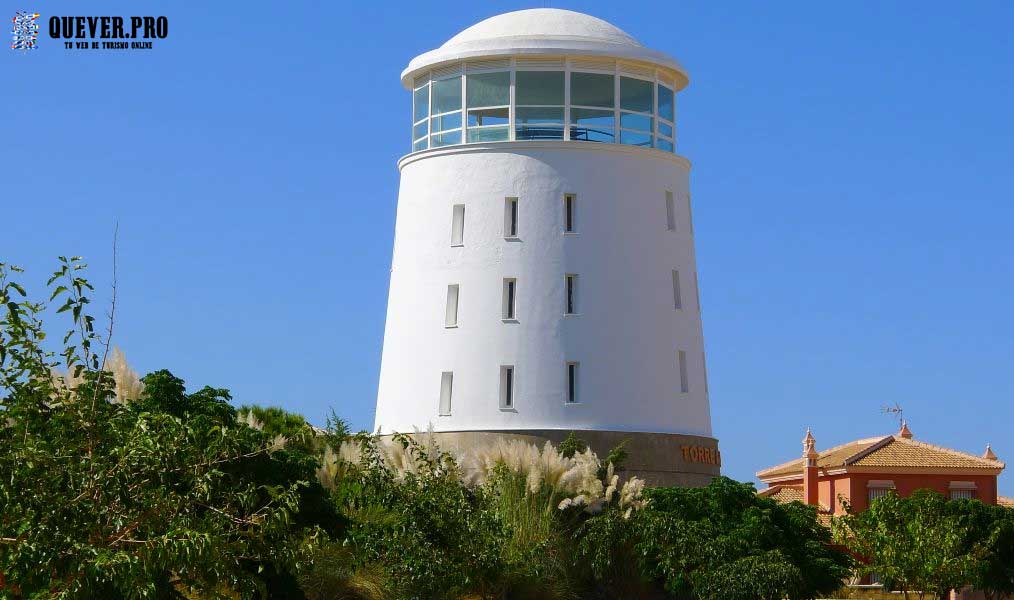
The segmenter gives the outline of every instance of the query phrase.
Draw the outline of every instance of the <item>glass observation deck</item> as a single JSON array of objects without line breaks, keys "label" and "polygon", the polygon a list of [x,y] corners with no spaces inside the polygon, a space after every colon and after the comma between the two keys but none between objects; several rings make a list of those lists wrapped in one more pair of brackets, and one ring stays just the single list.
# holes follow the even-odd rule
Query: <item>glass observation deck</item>
[{"label": "glass observation deck", "polygon": [[462,144],[506,141],[551,140],[618,143],[675,152],[675,85],[670,72],[664,69],[609,60],[582,61],[511,59],[507,60],[461,63],[451,67],[434,70],[415,78],[413,89],[412,151]]}]

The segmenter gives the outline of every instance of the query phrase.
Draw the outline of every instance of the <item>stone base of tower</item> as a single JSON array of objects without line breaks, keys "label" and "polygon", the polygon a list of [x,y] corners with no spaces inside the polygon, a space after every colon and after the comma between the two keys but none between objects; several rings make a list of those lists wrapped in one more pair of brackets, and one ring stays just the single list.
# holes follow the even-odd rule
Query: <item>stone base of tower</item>
[{"label": "stone base of tower", "polygon": [[[604,458],[611,449],[625,440],[628,455],[624,475],[635,475],[651,486],[703,487],[720,474],[721,460],[717,439],[702,436],[662,433],[583,430],[573,430],[574,434],[587,443],[598,456]],[[482,431],[436,432],[432,433],[438,445],[445,450],[460,450],[492,444],[498,439],[519,440],[541,446],[548,441],[558,446],[572,430],[510,430],[506,431]]]}]

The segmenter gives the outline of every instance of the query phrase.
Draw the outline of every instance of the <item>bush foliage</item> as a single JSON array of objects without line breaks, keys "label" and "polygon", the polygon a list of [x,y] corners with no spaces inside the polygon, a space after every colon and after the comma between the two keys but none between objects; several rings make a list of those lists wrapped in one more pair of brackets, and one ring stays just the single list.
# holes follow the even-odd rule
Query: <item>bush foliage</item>
[{"label": "bush foliage", "polygon": [[[853,559],[835,547],[812,507],[779,504],[757,496],[752,486],[720,477],[704,489],[646,488],[636,477],[621,479],[623,447],[601,460],[575,435],[557,448],[510,442],[453,453],[438,448],[426,434],[383,439],[363,433],[354,435],[334,416],[325,430],[314,429],[302,417],[277,408],[233,407],[229,390],[207,386],[188,393],[185,382],[165,369],[137,378],[120,354],[106,356],[109,344],[86,311],[91,290],[79,258],[61,259],[47,302],[34,301],[16,279],[20,270],[0,263],[0,572],[0,598],[159,598],[456,599],[689,598],[734,600],[811,599],[839,587],[852,573]],[[999,589],[1010,582],[1012,527],[997,528],[995,514],[976,504],[958,550],[982,536],[990,550],[962,567],[961,573]],[[42,327],[48,304],[68,320],[67,333],[57,345]],[[876,527],[859,516],[846,526],[858,538]],[[885,503],[874,515],[905,519],[912,515]],[[878,557],[878,545],[859,549]]]}]

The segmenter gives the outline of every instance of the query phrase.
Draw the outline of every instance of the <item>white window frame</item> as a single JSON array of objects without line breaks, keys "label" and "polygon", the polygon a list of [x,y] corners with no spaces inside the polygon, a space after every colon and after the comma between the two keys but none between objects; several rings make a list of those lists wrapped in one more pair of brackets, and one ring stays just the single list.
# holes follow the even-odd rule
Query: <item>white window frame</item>
[{"label": "white window frame", "polygon": [[[430,74],[425,75],[425,82],[421,85],[413,86],[413,123],[411,132],[412,142],[412,152],[425,150],[429,148],[430,121],[429,121],[432,104],[432,90],[430,87]],[[427,106],[426,115],[423,120],[414,121],[415,99],[415,95],[421,88],[427,88]],[[426,123],[426,134],[418,138],[415,138],[415,129],[422,123]],[[426,147],[416,149],[416,145],[420,142],[424,142]]]},{"label": "white window frame", "polygon": [[[647,134],[649,138],[647,146],[639,146],[637,147],[654,148],[656,140],[655,134],[657,123],[657,77],[651,77],[622,71],[620,63],[617,63],[617,72],[615,82],[615,109],[616,143],[621,143],[623,131],[638,134]],[[621,81],[623,77],[652,83],[652,112],[635,111],[621,108]],[[624,114],[648,117],[651,124],[649,129],[645,130],[636,129],[621,126],[621,119]]]},{"label": "white window frame", "polygon": [[[600,142],[596,141],[593,143],[618,143],[618,124],[616,108],[619,100],[616,95],[617,89],[616,77],[618,77],[616,66],[608,70],[603,69],[585,68],[573,69],[568,60],[566,76],[566,105],[565,118],[567,122],[565,139],[570,140],[571,128],[578,126],[573,117],[573,109],[593,110],[613,113],[612,142]],[[571,77],[574,73],[585,74],[608,75],[613,77],[614,98],[612,107],[581,105],[573,104],[571,100]]]},{"label": "white window frame", "polygon": [[462,247],[464,244],[463,235],[464,237],[465,213],[465,204],[455,204],[452,208],[451,241],[450,243],[451,247]]},{"label": "white window frame", "polygon": [[499,405],[501,410],[515,410],[517,402],[517,375],[515,365],[500,365],[500,372],[499,397]]},{"label": "white window frame", "polygon": [[[658,71],[656,71],[655,86],[655,99],[654,112],[656,117],[655,124],[655,132],[654,147],[659,149],[659,142],[664,141],[669,143],[673,146],[672,150],[661,149],[667,152],[675,152],[675,120],[669,121],[661,116],[659,112],[659,94],[658,89],[660,85],[666,87],[673,92],[673,115],[675,119],[676,105],[676,95],[675,86],[668,84],[658,77]],[[660,131],[660,125],[664,123],[672,129],[672,135],[668,136]]]},{"label": "white window frame", "polygon": [[445,309],[445,328],[458,328],[458,316],[460,296],[460,284],[449,284],[447,287],[447,293]]},{"label": "white window frame", "polygon": [[453,391],[453,371],[445,371],[441,373],[441,384],[439,402],[439,416],[451,416]]},{"label": "white window frame", "polygon": [[[475,107],[484,109],[508,108],[508,142],[517,140],[517,108],[563,108],[563,122],[543,125],[562,128],[562,141],[571,141],[572,109],[611,110],[607,107],[576,105],[571,104],[571,73],[610,74],[614,76],[614,101],[612,109],[614,119],[612,143],[619,143],[623,132],[645,134],[649,139],[643,147],[670,153],[676,153],[676,121],[678,94],[674,72],[660,67],[648,68],[633,62],[613,59],[591,60],[581,57],[549,61],[555,63],[542,65],[512,58],[496,66],[484,65],[482,61],[461,61],[418,75],[413,83],[413,92],[424,87],[428,87],[429,104],[427,114],[426,135],[412,140],[412,152],[458,144],[481,143],[469,141],[469,131],[503,127],[499,125],[468,126],[467,86],[469,74],[508,72],[510,80],[509,106]],[[563,105],[517,105],[517,75],[518,71],[538,71],[561,72],[564,76],[564,92]],[[448,111],[438,114],[432,112],[433,83],[460,77],[461,93],[461,127],[446,130],[438,133],[433,130],[432,120],[456,111]],[[652,83],[652,99],[650,112],[621,109],[621,76]],[[664,86],[673,91],[673,121],[659,115],[659,86]],[[620,126],[623,114],[643,115],[653,120],[649,131]],[[459,132],[460,140],[457,144],[434,145],[434,135]],[[415,121],[413,112],[412,138],[415,138],[415,129],[422,121]],[[671,136],[660,130],[662,125],[671,128]],[[662,143],[671,144],[671,148],[660,148]]]},{"label": "white window frame", "polygon": [[502,320],[506,322],[517,322],[517,292],[518,288],[517,283],[517,278],[503,278]]},{"label": "white window frame", "polygon": [[[569,141],[569,127],[566,121],[568,117],[569,88],[570,84],[567,67],[570,61],[563,61],[563,65],[544,66],[529,64],[517,65],[516,57],[512,61],[511,90],[511,122],[512,128],[510,140],[516,140],[517,128],[517,108],[550,108],[562,110],[562,122],[554,122],[544,123],[540,125],[550,128],[561,127],[561,137],[559,141]],[[517,72],[561,72],[564,76],[564,96],[562,105],[532,104],[519,105],[516,101],[517,77]]]},{"label": "white window frame", "polygon": [[[479,131],[506,127],[510,128],[512,123],[511,112],[511,107],[513,103],[513,85],[514,77],[512,68],[469,69],[467,63],[462,63],[462,80],[463,84],[462,103],[463,127],[465,131],[462,143],[466,144],[487,142],[477,141],[473,142],[468,140],[468,134],[473,131]],[[469,75],[487,74],[488,73],[508,73],[509,77],[508,90],[508,105],[472,107],[474,109],[507,109],[508,115],[507,124],[476,125],[468,125],[468,119],[467,80]],[[507,141],[512,139],[509,131]]]},{"label": "white window frame", "polygon": [[[429,84],[430,85],[429,98],[430,104],[428,148],[440,148],[449,146],[460,145],[466,143],[465,130],[466,121],[465,108],[465,76],[462,63],[461,70],[455,75],[434,76],[431,72]],[[457,109],[445,111],[437,114],[432,114],[433,94],[433,84],[438,82],[451,80],[456,77],[460,80],[462,98],[460,105]],[[459,127],[442,130],[438,131],[434,131],[433,120],[442,117],[452,114],[456,112],[460,115],[461,123]],[[456,144],[442,144],[438,146],[434,145],[434,136],[449,134],[455,132],[460,132],[460,141]]]}]

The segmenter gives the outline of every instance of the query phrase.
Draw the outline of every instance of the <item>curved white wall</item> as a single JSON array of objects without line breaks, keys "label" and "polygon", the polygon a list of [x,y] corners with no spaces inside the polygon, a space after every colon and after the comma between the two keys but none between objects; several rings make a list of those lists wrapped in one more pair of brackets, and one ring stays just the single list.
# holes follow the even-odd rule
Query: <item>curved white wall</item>
[{"label": "curved white wall", "polygon": [[[680,157],[657,150],[571,141],[567,142],[511,142],[453,147],[416,153],[403,158],[390,291],[375,425],[384,433],[432,427],[437,431],[544,429],[635,431],[711,435],[693,240],[688,205],[688,163]],[[517,368],[514,409],[500,409],[500,365]],[[502,322],[502,280],[517,277],[517,323]],[[519,240],[504,239],[504,204],[507,197],[519,197]],[[446,329],[444,323],[448,284],[460,285],[458,328]],[[566,404],[566,362],[580,362],[579,404]],[[579,275],[578,315],[565,316],[565,274]],[[441,372],[454,372],[451,416],[439,416]],[[464,246],[450,247],[453,205],[465,204]],[[564,234],[564,193],[577,195],[577,234]],[[667,230],[665,190],[672,191],[676,205],[676,232]],[[677,350],[686,351],[689,391],[681,394]],[[680,271],[683,311],[674,310],[672,270]]]}]

